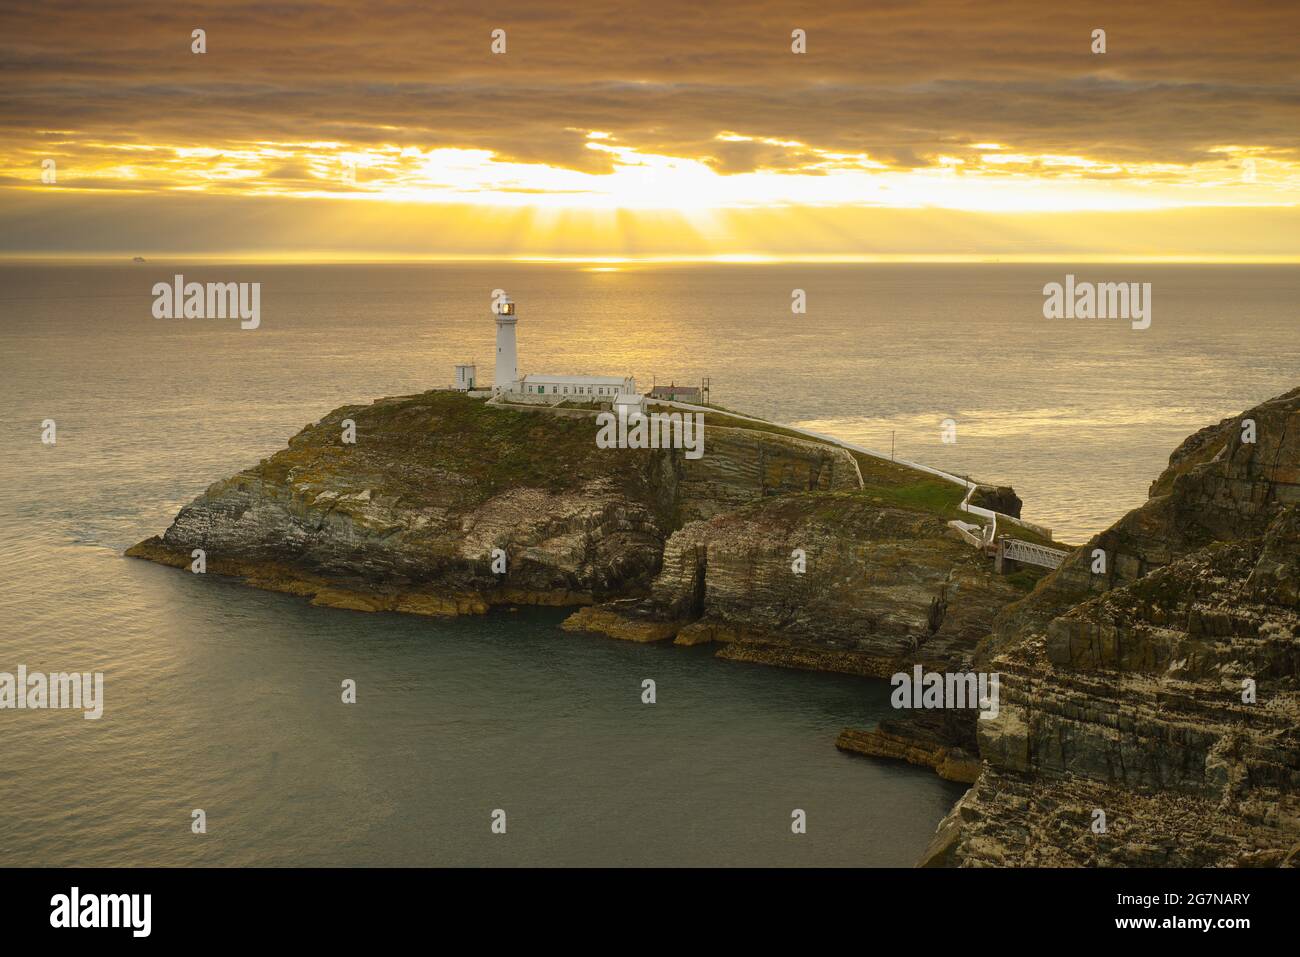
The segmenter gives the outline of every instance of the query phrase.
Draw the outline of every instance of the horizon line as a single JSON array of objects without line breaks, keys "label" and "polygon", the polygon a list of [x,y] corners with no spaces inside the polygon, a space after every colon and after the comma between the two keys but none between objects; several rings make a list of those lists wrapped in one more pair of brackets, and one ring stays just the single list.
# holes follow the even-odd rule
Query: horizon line
[{"label": "horizon line", "polygon": [[[134,253],[55,253],[33,254],[0,252],[0,263],[101,264],[115,263],[149,265],[194,263],[207,264],[398,265],[452,263],[461,264],[488,263],[575,265],[626,267],[663,265],[908,264],[1029,264],[1052,265],[1091,264],[1216,265],[1300,265],[1300,254],[1259,255],[1153,256],[1087,253],[1072,256],[1061,254],[898,254],[779,256],[759,254],[737,254],[706,256],[654,256],[632,257],[609,256],[405,255],[216,253],[212,254]],[[134,255],[146,260],[135,264]]]}]

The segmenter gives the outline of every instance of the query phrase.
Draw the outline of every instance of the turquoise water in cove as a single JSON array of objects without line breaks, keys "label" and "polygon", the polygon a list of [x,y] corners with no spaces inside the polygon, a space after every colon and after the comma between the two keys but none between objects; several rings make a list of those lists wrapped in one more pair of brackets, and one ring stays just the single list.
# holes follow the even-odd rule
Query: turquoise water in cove
[{"label": "turquoise water in cove", "polygon": [[[559,631],[563,611],[522,609],[449,622],[313,608],[301,600],[121,558],[122,549],[165,528],[178,508],[214,482],[280,449],[291,434],[340,404],[448,385],[455,361],[478,360],[480,380],[490,378],[493,348],[490,290],[504,287],[518,303],[521,371],[636,375],[639,385],[710,378],[715,403],[842,436],[942,468],[1017,486],[1029,517],[1078,542],[1138,504],[1177,442],[1194,430],[1300,384],[1300,271],[1293,267],[1103,266],[661,266],[602,271],[571,265],[232,266],[154,264],[0,266],[0,480],[0,671],[104,671],[106,704],[99,722],[68,711],[0,711],[0,865],[531,865],[912,865],[960,790],[924,770],[848,757],[832,747],[841,727],[870,725],[890,711],[886,683],[714,661],[707,649],[640,646]],[[1153,326],[1139,333],[1120,322],[1043,320],[1041,287],[1070,271],[1082,280],[1153,282]],[[190,280],[262,282],[262,328],[243,332],[236,321],[154,320],[150,287],[180,271]],[[791,289],[807,290],[808,315],[790,314]],[[358,682],[358,704],[339,703],[344,678]],[[808,834],[790,833],[792,810],[807,811]],[[56,420],[58,444],[40,443],[42,420]],[[942,444],[940,421],[957,421],[958,443]],[[192,809],[206,811],[208,834],[191,834]],[[641,704],[643,679],[656,680],[658,703]],[[490,833],[493,810],[506,811],[507,834]]]}]

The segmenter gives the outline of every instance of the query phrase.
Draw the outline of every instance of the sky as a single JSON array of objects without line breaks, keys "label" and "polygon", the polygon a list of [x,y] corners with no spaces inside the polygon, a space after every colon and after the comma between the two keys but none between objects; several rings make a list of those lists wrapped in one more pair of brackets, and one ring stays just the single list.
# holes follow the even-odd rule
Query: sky
[{"label": "sky", "polygon": [[1019,260],[1300,261],[1300,2],[1182,0],[1146,3],[963,0],[554,2],[136,2],[45,2],[0,6],[0,256],[397,260],[428,258],[799,260]]}]

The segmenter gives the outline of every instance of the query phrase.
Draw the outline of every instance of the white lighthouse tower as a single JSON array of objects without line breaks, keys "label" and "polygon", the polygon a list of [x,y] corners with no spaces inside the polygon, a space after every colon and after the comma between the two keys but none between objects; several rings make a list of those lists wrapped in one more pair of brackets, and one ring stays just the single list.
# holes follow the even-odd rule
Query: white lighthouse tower
[{"label": "white lighthouse tower", "polygon": [[513,390],[518,379],[516,331],[517,316],[515,303],[501,290],[495,290],[492,309],[495,314],[496,330],[496,352],[494,382],[494,392],[508,392]]}]

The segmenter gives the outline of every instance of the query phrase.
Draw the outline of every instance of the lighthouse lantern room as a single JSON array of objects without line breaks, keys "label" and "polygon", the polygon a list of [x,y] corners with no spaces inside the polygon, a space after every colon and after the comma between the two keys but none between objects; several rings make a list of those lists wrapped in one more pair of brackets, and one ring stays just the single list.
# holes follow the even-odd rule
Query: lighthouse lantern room
[{"label": "lighthouse lantern room", "polygon": [[516,331],[517,315],[515,302],[503,293],[492,301],[496,325],[496,358],[494,374],[494,391],[498,393],[513,391],[518,380]]}]

